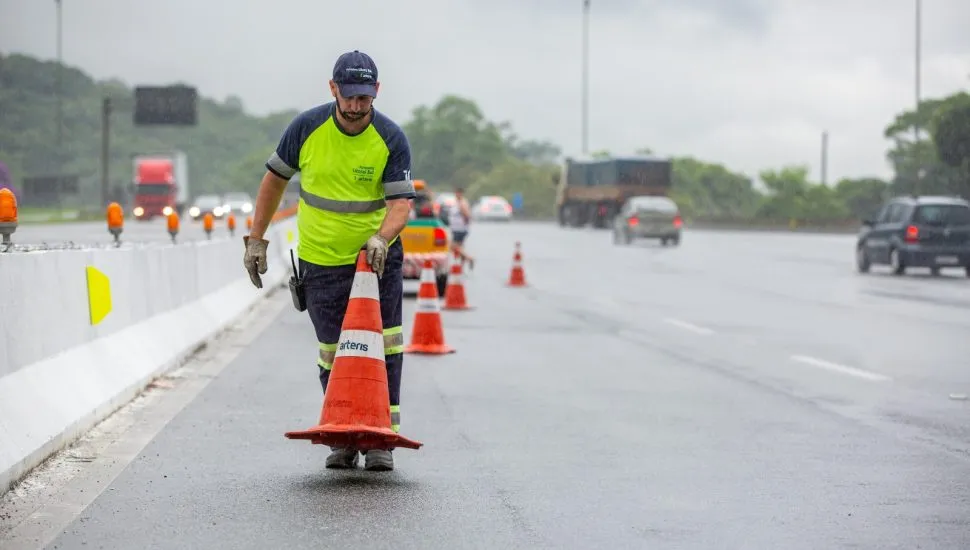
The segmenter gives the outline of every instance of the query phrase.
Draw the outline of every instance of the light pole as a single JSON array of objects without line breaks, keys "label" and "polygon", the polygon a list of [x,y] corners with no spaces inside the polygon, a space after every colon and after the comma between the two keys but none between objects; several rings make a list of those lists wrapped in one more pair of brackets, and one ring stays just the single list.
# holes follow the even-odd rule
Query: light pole
[{"label": "light pole", "polygon": [[920,130],[921,72],[921,0],[915,0],[915,106],[914,129],[914,155],[916,163],[916,182],[918,187],[921,183],[922,177],[922,158],[920,154],[919,147],[920,138],[919,134]]},{"label": "light pole", "polygon": [[62,66],[63,62],[62,53],[62,0],[55,0],[56,8],[56,34],[56,53],[58,65],[56,71],[56,128],[58,152],[60,154],[63,138],[63,128],[62,124],[63,114],[62,97],[63,93],[62,86]]},{"label": "light pole", "polygon": [[582,58],[582,152],[584,155],[588,153],[588,97],[589,93],[588,89],[589,67],[589,22],[590,0],[583,0]]},{"label": "light pole", "polygon": [[823,130],[821,137],[821,153],[820,176],[822,186],[827,185],[827,175],[828,153],[828,132]]}]

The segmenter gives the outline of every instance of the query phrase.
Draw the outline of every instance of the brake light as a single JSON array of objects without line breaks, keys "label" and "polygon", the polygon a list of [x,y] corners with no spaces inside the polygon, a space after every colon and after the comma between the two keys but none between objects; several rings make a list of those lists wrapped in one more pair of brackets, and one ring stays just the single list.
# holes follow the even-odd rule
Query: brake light
[{"label": "brake light", "polygon": [[433,208],[430,206],[426,205],[422,207],[421,206],[419,213],[422,216],[432,216],[433,214]]},{"label": "brake light", "polygon": [[627,219],[629,227],[630,226],[634,226],[638,225],[639,221],[637,217],[631,217]]},{"label": "brake light", "polygon": [[919,228],[913,225],[911,225],[906,228],[905,235],[905,241],[909,243],[913,243],[919,241]]},{"label": "brake light", "polygon": [[444,229],[440,228],[435,228],[433,233],[435,246],[445,246],[447,243],[447,235]]},{"label": "brake light", "polygon": [[682,218],[679,214],[674,217],[673,223],[674,227],[679,228],[682,226]]}]

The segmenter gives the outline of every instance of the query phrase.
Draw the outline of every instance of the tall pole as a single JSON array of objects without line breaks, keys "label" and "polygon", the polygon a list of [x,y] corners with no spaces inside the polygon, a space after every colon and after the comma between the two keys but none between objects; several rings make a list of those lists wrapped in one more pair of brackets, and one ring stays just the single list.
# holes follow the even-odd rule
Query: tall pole
[{"label": "tall pole", "polygon": [[916,115],[914,118],[914,154],[916,162],[916,180],[917,186],[920,186],[922,177],[922,160],[919,150],[920,115],[921,89],[921,0],[915,0],[915,111]]},{"label": "tall pole", "polygon": [[590,0],[583,0],[582,58],[582,152],[584,155],[588,153],[588,118],[589,110],[588,106],[589,86],[589,24]]},{"label": "tall pole", "polygon": [[821,183],[823,186],[827,184],[827,165],[828,143],[828,135],[827,131],[823,131],[821,141],[821,166],[820,170],[821,176]]},{"label": "tall pole", "polygon": [[58,65],[56,71],[56,129],[58,153],[60,154],[63,140],[63,111],[62,67],[63,62],[62,49],[62,0],[55,0],[56,8],[56,53]]},{"label": "tall pole", "polygon": [[101,191],[102,207],[106,206],[109,202],[109,163],[110,159],[109,155],[110,141],[109,143],[110,131],[110,125],[111,103],[110,97],[104,97],[102,104],[102,137],[101,160]]}]

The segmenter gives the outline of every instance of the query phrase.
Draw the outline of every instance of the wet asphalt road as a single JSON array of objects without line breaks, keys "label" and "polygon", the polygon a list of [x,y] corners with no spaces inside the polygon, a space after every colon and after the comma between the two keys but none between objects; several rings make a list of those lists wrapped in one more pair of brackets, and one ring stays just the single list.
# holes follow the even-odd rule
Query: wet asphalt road
[{"label": "wet asphalt road", "polygon": [[[865,277],[853,272],[852,237],[687,231],[679,249],[646,242],[613,247],[608,233],[535,224],[477,225],[467,243],[479,260],[466,285],[474,312],[443,312],[446,340],[459,352],[441,357],[406,357],[401,433],[426,443],[420,451],[399,450],[395,473],[334,472],[323,469],[324,449],[282,437],[282,433],[315,425],[321,401],[315,366],[316,344],[308,319],[287,306],[288,296],[277,296],[282,313],[149,443],[101,495],[65,527],[49,548],[575,548],[970,548],[970,427],[970,326],[970,279],[961,273],[894,277],[879,269]],[[514,241],[521,240],[529,289],[505,289]],[[408,335],[415,305],[409,299],[404,313]]]},{"label": "wet asphalt road", "polygon": [[[106,223],[90,222],[74,223],[40,224],[21,224],[12,236],[12,240],[16,245],[33,246],[62,247],[68,243],[78,246],[96,246],[111,245],[115,239],[108,231]],[[146,221],[126,219],[120,239],[124,243],[171,243],[171,237],[168,232],[166,220],[160,216]],[[178,242],[207,239],[201,220],[193,221],[187,216],[180,221],[180,228],[177,238]],[[230,237],[226,220],[214,220],[212,239]],[[236,238],[240,238],[245,230],[245,217],[237,216]]]}]

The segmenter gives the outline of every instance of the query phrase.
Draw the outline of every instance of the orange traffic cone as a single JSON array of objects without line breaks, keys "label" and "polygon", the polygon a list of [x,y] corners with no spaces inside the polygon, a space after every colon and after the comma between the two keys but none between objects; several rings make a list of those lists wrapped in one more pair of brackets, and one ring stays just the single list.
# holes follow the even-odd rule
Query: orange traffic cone
[{"label": "orange traffic cone", "polygon": [[443,309],[448,310],[469,310],[474,308],[467,303],[463,280],[462,264],[459,253],[456,251],[452,262],[445,293],[445,301]]},{"label": "orange traffic cone", "polygon": [[515,247],[515,253],[513,259],[513,264],[507,285],[514,287],[522,287],[527,286],[524,271],[522,265],[522,257],[520,249],[520,242],[516,242]]},{"label": "orange traffic cone", "polygon": [[333,365],[324,398],[319,425],[308,430],[284,433],[288,439],[309,439],[311,443],[359,450],[404,448],[419,449],[423,444],[399,435],[392,430],[387,374],[384,356],[383,326],[380,309],[378,279],[366,261],[366,251],[361,251],[358,257],[356,271]]},{"label": "orange traffic cone", "polygon": [[457,351],[445,343],[440,311],[440,307],[433,266],[431,260],[425,260],[421,275],[421,282],[417,298],[417,309],[414,319],[414,326],[411,337],[411,343],[404,349],[405,353],[437,354],[453,353]]}]

